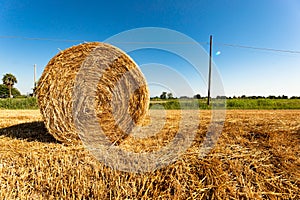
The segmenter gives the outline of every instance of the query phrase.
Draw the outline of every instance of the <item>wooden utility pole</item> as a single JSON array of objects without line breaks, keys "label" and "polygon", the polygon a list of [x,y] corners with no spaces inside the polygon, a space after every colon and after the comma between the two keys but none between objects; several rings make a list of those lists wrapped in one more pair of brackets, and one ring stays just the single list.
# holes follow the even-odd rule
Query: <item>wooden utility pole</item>
[{"label": "wooden utility pole", "polygon": [[211,81],[211,76],[212,60],[212,46],[213,38],[211,34],[210,37],[210,44],[209,59],[209,68],[208,83],[208,94],[207,105],[210,105],[210,97]]},{"label": "wooden utility pole", "polygon": [[34,64],[34,82],[33,95],[33,96],[37,95],[35,94],[36,86],[36,64]]}]

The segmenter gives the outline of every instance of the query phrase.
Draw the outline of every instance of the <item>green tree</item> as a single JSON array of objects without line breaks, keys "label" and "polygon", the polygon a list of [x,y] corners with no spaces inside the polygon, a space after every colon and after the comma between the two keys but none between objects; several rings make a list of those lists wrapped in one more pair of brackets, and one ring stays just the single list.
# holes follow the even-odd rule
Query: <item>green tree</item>
[{"label": "green tree", "polygon": [[196,94],[195,96],[194,94],[194,99],[201,99],[201,95],[200,94]]},{"label": "green tree", "polygon": [[174,98],[172,93],[168,93],[168,95],[167,93],[168,99],[173,99]]},{"label": "green tree", "polygon": [[[9,90],[7,86],[3,84],[0,84],[0,98],[9,97]],[[14,88],[16,87],[12,88],[11,92],[14,97],[18,96],[22,96],[21,95],[20,91],[16,88]]]},{"label": "green tree", "polygon": [[167,92],[162,92],[161,96],[160,94],[160,99],[166,99],[167,97]]},{"label": "green tree", "polygon": [[11,99],[12,95],[12,89],[15,83],[16,85],[17,81],[17,80],[15,76],[9,73],[7,74],[5,74],[2,79],[3,83],[3,84],[7,86],[9,90],[9,96]]}]

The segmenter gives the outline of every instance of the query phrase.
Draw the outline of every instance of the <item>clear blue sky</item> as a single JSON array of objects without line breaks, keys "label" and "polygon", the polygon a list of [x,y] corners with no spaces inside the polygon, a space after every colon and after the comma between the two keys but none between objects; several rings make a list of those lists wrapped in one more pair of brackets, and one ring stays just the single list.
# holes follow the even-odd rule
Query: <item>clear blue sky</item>
[{"label": "clear blue sky", "polygon": [[[79,1],[75,0],[69,1],[32,1],[0,0],[0,75],[11,73],[15,74],[19,82],[16,86],[23,94],[30,93],[33,86],[33,64],[37,64],[39,77],[50,59],[59,52],[57,48],[64,49],[79,43],[79,42],[36,40],[28,40],[17,37],[38,38],[48,38],[68,40],[97,41],[103,41],[109,37],[123,31],[135,28],[146,27],[160,27],[172,29],[183,33],[199,42],[207,42],[210,34],[214,35],[214,60],[221,74],[227,96],[252,95],[277,95],[300,96],[300,54],[256,50],[231,47],[222,44],[235,44],[249,46],[300,51],[300,1],[294,0],[211,0],[194,0],[184,1],[180,0],[126,1]],[[154,52],[150,55],[133,53],[132,57],[140,64],[150,62]],[[204,88],[199,90],[202,96],[206,95]],[[19,36],[12,39],[6,36]],[[208,45],[202,46],[208,51]],[[183,90],[180,95],[185,95]],[[219,51],[221,55],[215,55]]]}]

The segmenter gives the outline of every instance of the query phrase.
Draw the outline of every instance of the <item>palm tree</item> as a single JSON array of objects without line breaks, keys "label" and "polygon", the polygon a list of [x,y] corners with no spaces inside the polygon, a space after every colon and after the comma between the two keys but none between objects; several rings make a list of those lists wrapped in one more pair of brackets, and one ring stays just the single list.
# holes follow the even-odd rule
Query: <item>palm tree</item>
[{"label": "palm tree", "polygon": [[9,97],[12,98],[12,95],[11,90],[14,84],[17,83],[17,80],[15,76],[9,73],[7,74],[5,74],[2,79],[4,85],[5,84],[9,89]]}]

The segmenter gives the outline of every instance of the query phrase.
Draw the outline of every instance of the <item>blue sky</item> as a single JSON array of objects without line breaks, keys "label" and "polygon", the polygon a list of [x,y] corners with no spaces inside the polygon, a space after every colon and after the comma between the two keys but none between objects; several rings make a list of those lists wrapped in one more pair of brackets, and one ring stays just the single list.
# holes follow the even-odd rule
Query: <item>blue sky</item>
[{"label": "blue sky", "polygon": [[[253,0],[249,1],[243,0],[197,0],[183,1],[179,0],[151,1],[75,1],[29,1],[1,0],[0,5],[0,75],[7,73],[14,73],[19,81],[16,86],[23,94],[30,93],[33,86],[33,64],[37,64],[39,77],[50,59],[58,52],[58,48],[64,49],[81,42],[77,41],[29,40],[23,38],[49,38],[67,40],[96,41],[103,41],[112,36],[126,30],[144,27],[161,27],[176,30],[188,36],[201,43],[208,42],[210,33],[214,36],[214,61],[222,77],[225,92],[227,96],[252,95],[277,95],[300,96],[300,81],[299,77],[300,71],[300,54],[266,51],[238,48],[226,46],[223,44],[231,44],[278,49],[300,51],[300,1],[294,0]],[[148,50],[143,52],[134,52],[129,55],[139,64],[167,61],[163,63],[173,67],[181,73],[187,73],[184,67],[180,68],[179,64],[185,65],[184,61],[175,61],[174,56],[160,52]],[[199,92],[202,96],[206,95],[203,79],[198,82],[192,82],[195,92]],[[158,89],[152,92],[152,96],[157,95]],[[203,44],[203,49],[208,50],[208,45]],[[185,91],[181,91],[177,95],[185,95]],[[218,50],[222,53],[217,56],[215,55]]]}]

